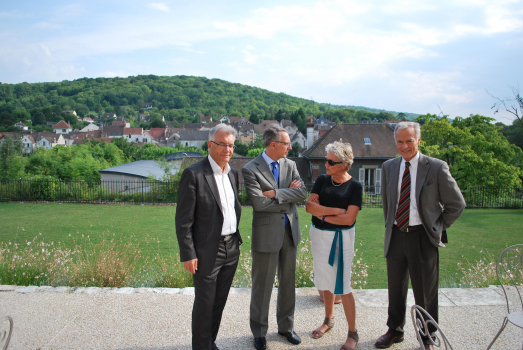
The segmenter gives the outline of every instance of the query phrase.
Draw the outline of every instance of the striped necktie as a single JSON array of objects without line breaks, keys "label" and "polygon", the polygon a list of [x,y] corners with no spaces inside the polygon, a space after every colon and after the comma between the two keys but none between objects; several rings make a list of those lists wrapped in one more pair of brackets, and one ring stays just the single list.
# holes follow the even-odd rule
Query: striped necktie
[{"label": "striped necktie", "polygon": [[403,231],[409,226],[410,204],[411,180],[409,166],[410,168],[410,163],[405,161],[405,169],[402,180],[400,194],[400,198],[398,204],[397,212],[395,217],[397,224],[398,228]]}]

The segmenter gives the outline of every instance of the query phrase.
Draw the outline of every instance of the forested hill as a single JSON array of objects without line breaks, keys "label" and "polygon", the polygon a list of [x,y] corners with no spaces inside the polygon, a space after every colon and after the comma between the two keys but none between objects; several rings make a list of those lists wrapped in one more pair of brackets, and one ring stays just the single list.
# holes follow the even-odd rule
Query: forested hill
[{"label": "forested hill", "polygon": [[[255,115],[261,119],[269,119],[302,109],[305,115],[313,115],[313,105],[312,101],[241,84],[227,82],[223,80],[189,76],[162,76],[149,75],[124,78],[84,78],[71,81],[40,83],[0,84],[0,125],[6,128],[18,121],[30,122],[33,126],[42,124],[46,121],[56,121],[64,110],[75,110],[78,115],[82,117],[90,114],[115,113],[119,116],[134,116],[138,113],[144,113],[144,103],[151,102],[153,108],[146,113],[162,115],[168,120],[193,121],[195,114],[214,117],[223,115],[238,116],[246,116]],[[321,113],[328,119],[335,121],[353,122],[364,119],[372,119],[377,116],[381,120],[398,113],[363,107],[340,106],[321,103],[314,103],[314,114],[318,117]],[[401,116],[411,119],[417,115],[408,113]]]}]

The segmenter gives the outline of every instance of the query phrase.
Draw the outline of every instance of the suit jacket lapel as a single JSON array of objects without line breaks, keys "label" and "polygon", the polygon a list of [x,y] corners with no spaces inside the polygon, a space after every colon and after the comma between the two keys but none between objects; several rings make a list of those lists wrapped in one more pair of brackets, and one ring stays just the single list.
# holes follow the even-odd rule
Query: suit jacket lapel
[{"label": "suit jacket lapel", "polygon": [[261,153],[256,159],[257,163],[257,167],[260,172],[271,185],[277,190],[278,186],[271,170],[262,155]]},{"label": "suit jacket lapel", "polygon": [[288,170],[287,168],[285,158],[284,160],[283,158],[278,161],[279,173],[279,188],[287,188],[289,184],[285,183],[287,182],[287,174]]},{"label": "suit jacket lapel", "polygon": [[205,178],[217,203],[220,208],[221,208],[221,203],[217,186],[216,181],[214,177],[214,173],[211,166],[209,161],[206,157],[204,161],[203,167],[205,174]]},{"label": "suit jacket lapel", "polygon": [[420,153],[419,156],[418,166],[416,178],[416,190],[415,194],[416,202],[418,206],[418,211],[420,208],[420,203],[419,198],[421,190],[430,168],[429,162],[428,161],[424,155]]},{"label": "suit jacket lapel", "polygon": [[[390,184],[386,184],[388,185],[390,189],[389,191],[389,195],[391,195],[392,201],[393,204],[397,204],[398,200],[399,193],[398,192],[398,183],[400,174],[399,174],[401,162],[402,157],[397,157],[391,166],[391,169]],[[396,211],[396,207],[394,206],[393,210]]]},{"label": "suit jacket lapel", "polygon": [[235,176],[232,170],[232,169],[230,170],[228,174],[231,184],[235,194],[235,209],[236,215],[238,218],[241,205],[239,201],[238,189],[237,189]]}]

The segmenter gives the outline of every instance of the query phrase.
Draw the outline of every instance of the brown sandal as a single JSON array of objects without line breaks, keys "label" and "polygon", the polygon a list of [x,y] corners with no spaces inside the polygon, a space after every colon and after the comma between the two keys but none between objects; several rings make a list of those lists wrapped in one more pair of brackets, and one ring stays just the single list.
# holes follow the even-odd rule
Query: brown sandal
[{"label": "brown sandal", "polygon": [[[318,328],[312,331],[312,334],[314,339],[318,339],[322,337],[324,334],[325,333],[331,330],[334,326],[334,317],[330,318],[325,317],[327,318],[324,319],[324,323]],[[324,326],[322,325],[326,325],[328,328],[323,332],[322,333],[321,328]]]},{"label": "brown sandal", "polygon": [[350,338],[356,341],[355,347],[353,348],[349,348],[344,345],[339,349],[341,350],[355,350],[357,346],[359,339],[359,337],[357,331],[352,332],[352,331],[349,330],[348,334],[348,338]]}]

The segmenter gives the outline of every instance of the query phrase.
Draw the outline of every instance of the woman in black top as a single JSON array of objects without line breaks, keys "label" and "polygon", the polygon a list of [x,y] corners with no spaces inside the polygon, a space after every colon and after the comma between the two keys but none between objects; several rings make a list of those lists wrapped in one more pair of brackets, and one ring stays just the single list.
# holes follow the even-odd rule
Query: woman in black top
[{"label": "woman in black top", "polygon": [[325,319],[323,324],[313,331],[313,338],[319,338],[334,326],[333,313],[335,295],[341,295],[342,302],[349,327],[348,337],[340,350],[354,350],[358,341],[358,335],[355,323],[355,302],[351,289],[351,268],[354,255],[355,224],[357,215],[362,206],[362,185],[348,174],[350,168],[353,162],[353,153],[350,143],[335,142],[327,145],[326,169],[328,174],[319,176],[314,185],[307,203],[306,211],[313,215],[310,232],[315,283],[318,290],[323,291],[325,306]]}]

